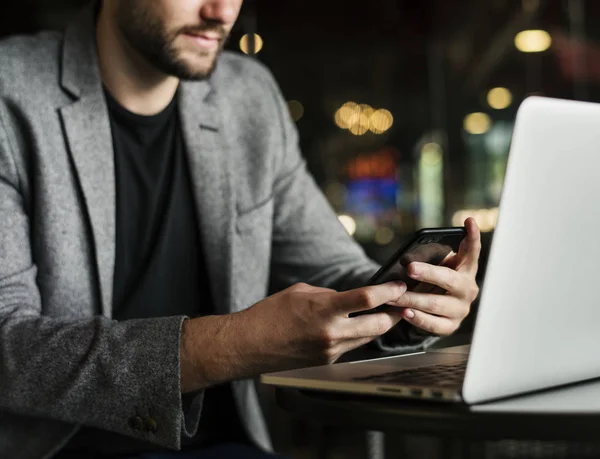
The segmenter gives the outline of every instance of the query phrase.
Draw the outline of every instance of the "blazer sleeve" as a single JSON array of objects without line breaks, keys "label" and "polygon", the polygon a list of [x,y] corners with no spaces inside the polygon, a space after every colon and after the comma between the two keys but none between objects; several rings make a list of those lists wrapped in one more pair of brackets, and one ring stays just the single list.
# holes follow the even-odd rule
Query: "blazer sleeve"
[{"label": "blazer sleeve", "polygon": [[101,428],[175,449],[179,447],[183,421],[180,386],[180,333],[183,317],[176,317],[118,322],[101,317],[73,320],[43,316],[43,300],[36,284],[36,271],[29,239],[31,224],[20,190],[19,176],[11,147],[16,145],[16,137],[9,137],[9,124],[0,111],[0,412],[4,412]]},{"label": "blazer sleeve", "polygon": [[[341,290],[362,287],[380,266],[367,257],[363,250],[341,225],[333,210],[309,173],[300,152],[296,127],[291,119],[284,99],[273,78],[268,75],[266,79],[279,115],[283,149],[278,176],[274,185],[275,206],[272,242],[272,288],[278,290],[300,282]],[[402,353],[419,351],[435,342],[440,338],[421,333],[406,322],[402,322],[389,333],[374,342],[381,350]]]}]

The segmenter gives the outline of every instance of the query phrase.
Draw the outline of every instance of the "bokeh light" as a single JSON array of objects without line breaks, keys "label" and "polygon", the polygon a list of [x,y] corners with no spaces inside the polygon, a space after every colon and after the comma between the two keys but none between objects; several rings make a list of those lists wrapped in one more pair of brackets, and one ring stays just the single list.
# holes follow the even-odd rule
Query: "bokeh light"
[{"label": "bokeh light", "polygon": [[440,144],[433,142],[431,142],[424,145],[421,150],[422,160],[424,164],[430,166],[437,165],[443,161],[443,150]]},{"label": "bokeh light", "polygon": [[478,113],[473,113],[466,116],[464,122],[464,128],[467,133],[474,135],[478,135],[486,133],[490,129],[491,125],[491,121],[490,116],[486,114],[481,112],[476,112]]},{"label": "bokeh light", "polygon": [[370,125],[369,117],[364,113],[360,112],[355,122],[353,122],[349,129],[351,133],[358,136],[366,134],[369,130],[369,123]]},{"label": "bokeh light", "polygon": [[370,128],[374,133],[379,134],[384,133],[392,127],[393,123],[393,117],[391,113],[387,110],[383,109],[379,109],[372,114],[370,118]]},{"label": "bokeh light", "polygon": [[358,110],[359,108],[361,114],[364,114],[369,120],[375,111],[372,107],[366,104],[361,104],[358,106]]},{"label": "bokeh light", "polygon": [[340,222],[346,230],[347,231],[349,235],[353,236],[355,234],[356,230],[357,227],[356,222],[351,216],[345,215],[339,215],[338,218]]},{"label": "bokeh light", "polygon": [[390,244],[394,240],[395,234],[391,228],[387,227],[381,227],[376,230],[375,236],[375,240],[376,244],[384,246]]},{"label": "bokeh light", "polygon": [[505,109],[511,105],[513,100],[512,93],[506,88],[502,87],[498,87],[492,89],[488,92],[487,99],[489,106],[494,109],[499,110]]},{"label": "bokeh light", "polygon": [[342,129],[349,129],[351,125],[355,122],[355,119],[358,115],[358,104],[351,102],[347,102],[337,111],[335,115],[335,119],[336,125]]},{"label": "bokeh light", "polygon": [[[262,50],[264,42],[261,36],[257,34],[254,34],[254,54],[258,54]],[[249,54],[249,34],[245,34],[241,39],[239,44],[241,51],[245,53],[245,54]]]},{"label": "bokeh light", "polygon": [[334,119],[336,124],[339,128],[349,130],[352,134],[360,136],[365,134],[370,131],[376,134],[382,134],[389,130],[393,123],[393,116],[388,110],[382,109],[377,110],[367,104],[358,104],[355,102],[347,102],[336,111]]},{"label": "bokeh light", "polygon": [[454,226],[463,226],[466,219],[470,217],[474,218],[482,232],[490,232],[494,230],[497,224],[499,208],[486,209],[468,209],[456,211],[451,221]]},{"label": "bokeh light", "polygon": [[525,53],[532,53],[543,52],[550,48],[552,41],[550,34],[544,30],[526,30],[517,34],[515,38],[515,45],[518,50]]}]

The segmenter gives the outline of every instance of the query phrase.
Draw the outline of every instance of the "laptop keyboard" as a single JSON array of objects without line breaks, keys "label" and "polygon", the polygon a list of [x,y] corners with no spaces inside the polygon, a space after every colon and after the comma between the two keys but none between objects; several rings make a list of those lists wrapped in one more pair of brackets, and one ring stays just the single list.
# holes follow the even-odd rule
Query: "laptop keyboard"
[{"label": "laptop keyboard", "polygon": [[406,385],[443,387],[456,386],[462,383],[466,369],[467,361],[454,364],[442,364],[409,369],[362,377],[353,378],[354,381],[384,383]]}]

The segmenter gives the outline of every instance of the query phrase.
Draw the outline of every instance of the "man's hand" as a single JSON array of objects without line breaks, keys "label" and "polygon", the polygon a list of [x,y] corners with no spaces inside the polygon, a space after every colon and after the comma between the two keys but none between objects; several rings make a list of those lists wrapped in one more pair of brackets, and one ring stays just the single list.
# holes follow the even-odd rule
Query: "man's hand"
[{"label": "man's hand", "polygon": [[435,335],[448,336],[455,332],[469,313],[471,305],[479,293],[479,288],[475,280],[481,248],[480,231],[474,219],[470,218],[465,221],[467,236],[461,243],[458,253],[452,255],[440,266],[435,266],[424,263],[412,263],[408,265],[407,274],[413,279],[441,288],[445,293],[406,292],[397,304],[404,307],[403,316],[405,320],[418,328]]},{"label": "man's hand", "polygon": [[342,292],[298,284],[263,300],[246,310],[225,316],[213,316],[185,321],[182,340],[182,390],[186,392],[237,379],[254,377],[262,373],[314,365],[333,363],[343,354],[365,344],[386,333],[402,320],[401,313],[378,312],[349,318],[350,313],[373,309],[384,304],[399,305],[406,290],[406,284],[395,282]]}]

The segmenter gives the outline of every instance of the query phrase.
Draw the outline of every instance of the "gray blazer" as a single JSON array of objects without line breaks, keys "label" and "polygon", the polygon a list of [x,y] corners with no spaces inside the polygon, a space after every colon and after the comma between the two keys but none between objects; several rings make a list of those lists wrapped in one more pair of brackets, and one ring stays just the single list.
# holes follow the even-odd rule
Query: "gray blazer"
[{"label": "gray blazer", "polygon": [[[182,411],[180,387],[180,332],[183,316],[118,322],[111,319],[115,240],[115,185],[112,140],[95,50],[93,8],[87,8],[63,34],[45,32],[35,36],[11,38],[0,43],[0,457],[15,458],[49,458],[62,447],[81,425],[94,426],[177,450],[183,437],[194,435],[202,409],[202,392],[188,411]],[[241,310],[266,297],[270,288],[279,289],[301,281],[342,290],[363,283],[377,267],[347,235],[307,171],[297,145],[297,134],[283,99],[269,71],[253,60],[224,52],[210,81],[182,83],[179,95],[181,117],[210,282],[219,314]],[[253,381],[234,381],[234,397],[246,430],[259,447],[271,448]],[[137,430],[131,420],[134,416],[156,419],[157,431]]]}]

